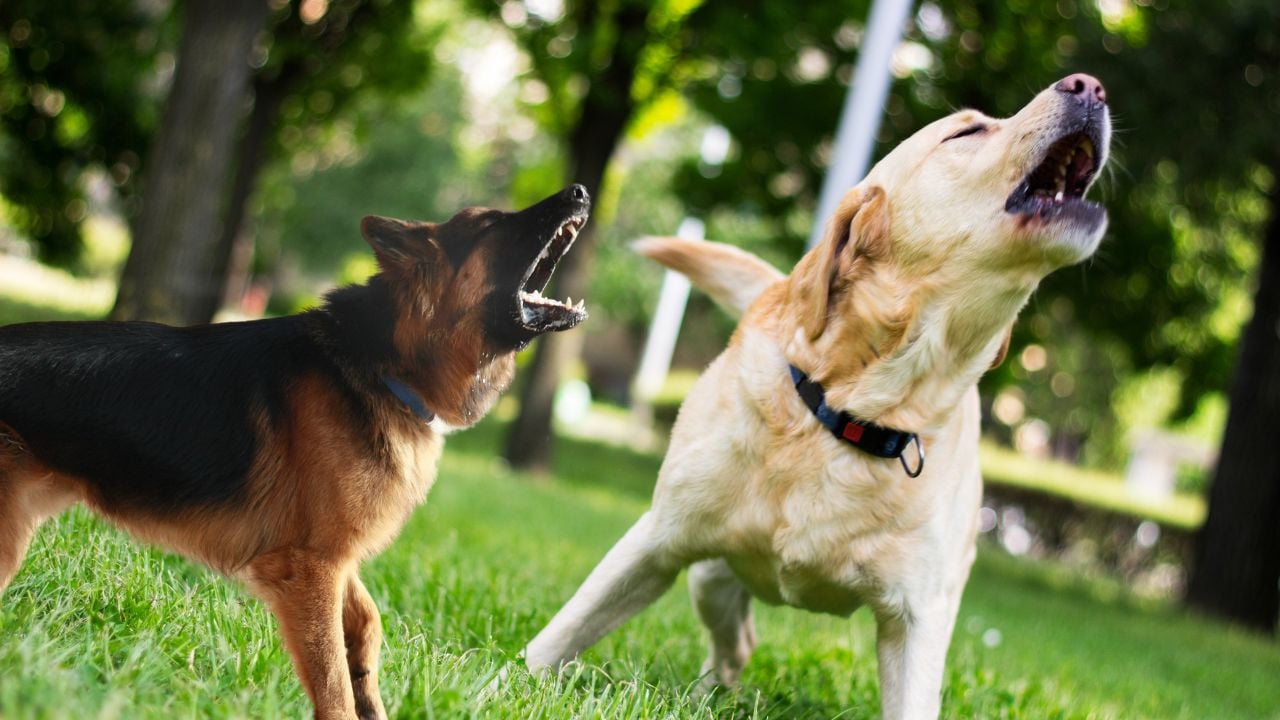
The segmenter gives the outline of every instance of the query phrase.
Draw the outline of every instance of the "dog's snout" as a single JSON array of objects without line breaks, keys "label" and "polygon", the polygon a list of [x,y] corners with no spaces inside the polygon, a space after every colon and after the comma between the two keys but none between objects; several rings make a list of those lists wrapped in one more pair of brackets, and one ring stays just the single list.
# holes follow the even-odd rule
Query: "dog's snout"
[{"label": "dog's snout", "polygon": [[580,184],[572,184],[568,190],[569,195],[572,200],[580,202],[585,202],[589,200],[589,194],[584,186]]},{"label": "dog's snout", "polygon": [[1106,92],[1101,82],[1093,76],[1083,73],[1075,73],[1060,80],[1054,87],[1057,91],[1073,97],[1086,104],[1095,102],[1101,104],[1106,104]]}]

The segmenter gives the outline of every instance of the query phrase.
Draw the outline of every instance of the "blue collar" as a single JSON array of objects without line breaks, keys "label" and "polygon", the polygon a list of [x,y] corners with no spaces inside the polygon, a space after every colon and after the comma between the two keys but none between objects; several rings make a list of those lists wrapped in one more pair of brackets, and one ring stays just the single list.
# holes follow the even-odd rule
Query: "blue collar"
[{"label": "blue collar", "polygon": [[[798,394],[820,423],[838,439],[848,443],[867,453],[883,458],[897,458],[908,476],[914,478],[919,476],[924,467],[924,452],[922,443],[917,434],[888,429],[867,421],[855,418],[846,412],[834,410],[825,401],[825,392],[821,385],[813,381],[804,373],[793,365],[789,365],[790,375]],[[915,468],[910,467],[904,453],[913,442],[916,446],[918,459]]]},{"label": "blue collar", "polygon": [[429,423],[436,417],[434,413],[428,409],[421,397],[410,386],[390,375],[385,374],[380,377],[383,383],[393,395],[403,403],[421,420],[425,423]]}]

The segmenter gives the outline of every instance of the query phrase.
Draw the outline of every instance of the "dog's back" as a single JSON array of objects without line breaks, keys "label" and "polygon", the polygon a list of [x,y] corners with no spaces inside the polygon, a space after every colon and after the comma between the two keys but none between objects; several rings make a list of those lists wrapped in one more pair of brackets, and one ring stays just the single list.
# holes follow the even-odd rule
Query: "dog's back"
[{"label": "dog's back", "polygon": [[304,316],[178,329],[150,323],[33,323],[0,328],[0,422],[19,436],[13,439],[48,467],[84,480],[102,505],[171,511],[230,500],[241,490],[260,440],[259,428],[282,420],[291,379],[309,370],[335,371],[307,332]]}]

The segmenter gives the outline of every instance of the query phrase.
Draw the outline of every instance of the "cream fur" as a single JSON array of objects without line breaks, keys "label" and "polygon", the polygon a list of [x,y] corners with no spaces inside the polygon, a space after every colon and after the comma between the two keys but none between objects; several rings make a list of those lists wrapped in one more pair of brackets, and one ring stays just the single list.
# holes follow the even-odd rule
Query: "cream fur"
[{"label": "cream fur", "polygon": [[[525,650],[530,669],[558,668],[665,591],[682,567],[692,565],[689,580],[696,608],[711,632],[711,651],[705,669],[708,682],[734,685],[755,644],[748,597],[845,616],[864,604],[875,614],[884,718],[932,718],[938,715],[944,659],[975,550],[981,484],[977,454],[980,412],[975,383],[1002,351],[1008,328],[1040,280],[1054,269],[1089,257],[1104,228],[1083,229],[1065,221],[1023,225],[1004,210],[1005,199],[1060,134],[1065,98],[1051,87],[1011,119],[997,120],[966,110],[929,125],[895,149],[847,196],[829,225],[826,237],[786,278],[755,257],[713,243],[651,238],[638,249],[687,274],[732,311],[749,306],[728,348],[697,381],[680,412],[649,510],[613,548],[562,610]],[[826,386],[828,403],[879,424],[918,432],[928,453],[924,474],[910,479],[896,460],[873,457],[835,439],[816,421],[790,384],[789,361]],[[980,120],[989,130],[965,141],[943,142],[944,138]]]}]

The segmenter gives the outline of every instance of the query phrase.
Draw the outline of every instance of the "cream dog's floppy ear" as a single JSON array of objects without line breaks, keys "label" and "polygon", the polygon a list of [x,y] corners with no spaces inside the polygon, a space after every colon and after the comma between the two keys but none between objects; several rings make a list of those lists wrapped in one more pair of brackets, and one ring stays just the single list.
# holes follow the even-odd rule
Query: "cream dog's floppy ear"
[{"label": "cream dog's floppy ear", "polygon": [[865,262],[887,258],[889,251],[889,218],[887,194],[881,188],[873,186],[868,188],[856,187],[845,195],[829,223],[822,241],[798,263],[791,276],[790,299],[810,340],[818,338],[825,328],[833,289],[840,283],[851,281]]}]

